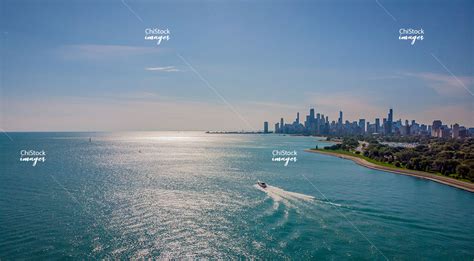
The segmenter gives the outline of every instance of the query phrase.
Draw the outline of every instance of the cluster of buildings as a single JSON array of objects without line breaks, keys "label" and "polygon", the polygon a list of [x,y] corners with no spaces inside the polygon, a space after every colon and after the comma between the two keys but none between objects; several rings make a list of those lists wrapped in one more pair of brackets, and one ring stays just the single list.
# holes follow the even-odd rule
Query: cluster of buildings
[{"label": "cluster of buildings", "polygon": [[[372,135],[399,135],[403,136],[418,135],[423,135],[444,138],[461,138],[470,136],[474,136],[474,128],[466,128],[457,124],[451,126],[443,125],[440,120],[435,120],[432,125],[419,124],[414,119],[410,122],[407,120],[403,123],[401,119],[397,121],[393,121],[393,109],[389,110],[387,117],[380,120],[380,118],[375,118],[374,122],[369,122],[364,119],[360,119],[352,122],[343,119],[343,112],[339,111],[339,119],[330,121],[328,117],[323,114],[317,113],[311,108],[303,123],[300,120],[300,114],[298,112],[295,120],[291,123],[286,123],[282,117],[274,126],[274,133],[289,134],[316,135],[363,135],[367,134]],[[271,133],[268,122],[264,122],[264,133]]]},{"label": "cluster of buildings", "polygon": [[442,124],[442,121],[438,120],[434,120],[432,125],[431,128],[431,132],[430,132],[432,137],[447,138],[463,138],[471,136],[474,136],[474,128],[471,128],[467,129],[467,128],[456,123],[450,127],[447,126]]}]

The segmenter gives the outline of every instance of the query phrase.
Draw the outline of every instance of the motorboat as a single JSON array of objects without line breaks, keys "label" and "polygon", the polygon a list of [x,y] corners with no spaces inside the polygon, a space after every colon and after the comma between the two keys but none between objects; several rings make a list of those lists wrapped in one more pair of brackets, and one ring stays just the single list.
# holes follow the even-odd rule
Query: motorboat
[{"label": "motorboat", "polygon": [[264,182],[257,181],[257,183],[260,187],[265,188],[267,188],[267,184]]}]

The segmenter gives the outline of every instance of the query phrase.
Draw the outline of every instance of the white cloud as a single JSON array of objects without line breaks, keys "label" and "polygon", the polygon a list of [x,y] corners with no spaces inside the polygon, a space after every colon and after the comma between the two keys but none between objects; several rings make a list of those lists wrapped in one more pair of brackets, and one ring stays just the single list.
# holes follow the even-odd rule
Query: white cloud
[{"label": "white cloud", "polygon": [[147,71],[151,71],[168,72],[177,72],[182,71],[173,66],[165,66],[163,67],[148,67],[144,69]]}]

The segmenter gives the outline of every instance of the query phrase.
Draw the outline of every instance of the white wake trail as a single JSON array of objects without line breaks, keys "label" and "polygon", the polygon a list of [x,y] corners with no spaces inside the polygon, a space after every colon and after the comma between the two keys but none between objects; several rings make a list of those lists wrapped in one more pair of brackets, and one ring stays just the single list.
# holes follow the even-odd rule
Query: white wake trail
[{"label": "white wake trail", "polygon": [[266,188],[262,188],[258,185],[254,185],[256,188],[264,192],[275,201],[277,202],[281,201],[285,203],[289,203],[289,201],[298,201],[300,200],[307,201],[313,200],[316,199],[312,196],[294,192],[286,191],[280,188],[272,186],[267,185],[267,187]]},{"label": "white wake trail", "polygon": [[337,207],[341,207],[341,204],[334,203],[327,201],[319,200],[312,196],[294,192],[287,191],[277,187],[267,185],[267,188],[263,188],[255,184],[254,187],[264,192],[271,198],[272,198],[275,203],[274,205],[274,209],[277,209],[279,205],[278,203],[281,202],[286,205],[290,207],[295,207],[291,202],[302,201],[314,201],[325,204],[332,205]]}]

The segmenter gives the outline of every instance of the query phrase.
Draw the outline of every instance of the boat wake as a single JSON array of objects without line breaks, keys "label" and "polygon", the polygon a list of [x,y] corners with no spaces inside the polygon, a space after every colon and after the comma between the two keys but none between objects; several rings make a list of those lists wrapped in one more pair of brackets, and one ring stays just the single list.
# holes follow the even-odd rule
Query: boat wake
[{"label": "boat wake", "polygon": [[265,189],[257,185],[253,186],[264,192],[271,198],[276,202],[281,202],[288,203],[291,201],[299,201],[301,200],[306,201],[310,201],[316,199],[312,196],[298,193],[294,192],[286,191],[280,188],[268,185]]},{"label": "boat wake", "polygon": [[294,202],[303,201],[308,202],[313,201],[334,206],[341,207],[341,204],[333,203],[329,201],[321,200],[316,199],[314,196],[307,195],[299,193],[287,191],[277,187],[267,185],[267,188],[263,188],[258,185],[254,185],[254,187],[266,193],[275,203],[273,208],[278,208],[279,204],[277,203],[281,202],[290,207],[295,206],[290,202]]}]

